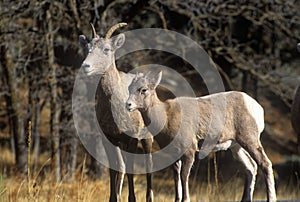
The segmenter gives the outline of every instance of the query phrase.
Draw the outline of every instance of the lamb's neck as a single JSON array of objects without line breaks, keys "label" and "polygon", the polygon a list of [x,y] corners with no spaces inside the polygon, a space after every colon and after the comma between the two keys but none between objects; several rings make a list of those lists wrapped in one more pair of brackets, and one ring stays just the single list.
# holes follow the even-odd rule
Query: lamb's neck
[{"label": "lamb's neck", "polygon": [[119,72],[116,67],[115,63],[113,63],[103,75],[101,81],[101,85],[104,92],[107,96],[111,96],[113,94],[114,90],[118,85],[121,79],[120,76]]},{"label": "lamb's neck", "polygon": [[148,108],[142,111],[141,110],[141,114],[145,124],[145,126],[149,126],[150,124],[156,128],[160,130],[162,130],[165,125],[166,121],[167,121],[165,103],[159,100],[155,92],[155,94],[151,96],[153,98]]},{"label": "lamb's neck", "polygon": [[152,97],[151,102],[149,106],[146,110],[146,111],[150,112],[154,107],[163,106],[164,104],[158,97],[156,92],[155,92],[151,95]]}]

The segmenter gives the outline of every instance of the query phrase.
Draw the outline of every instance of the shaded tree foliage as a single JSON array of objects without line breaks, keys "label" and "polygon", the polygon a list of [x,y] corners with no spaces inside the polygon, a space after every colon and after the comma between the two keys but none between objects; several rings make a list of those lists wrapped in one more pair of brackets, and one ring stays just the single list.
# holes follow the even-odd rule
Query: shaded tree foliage
[{"label": "shaded tree foliage", "polygon": [[[202,45],[213,59],[225,82],[228,89],[240,89],[256,92],[259,87],[263,85],[274,93],[290,108],[295,87],[299,82],[299,71],[293,64],[297,59],[296,45],[300,40],[300,2],[296,0],[263,1],[259,0],[248,1],[240,0],[199,0],[178,1],[166,0],[119,0],[115,1],[107,0],[52,0],[14,1],[1,0],[0,5],[0,31],[1,67],[0,118],[9,124],[12,138],[15,142],[12,146],[16,151],[16,161],[18,169],[22,172],[26,170],[26,156],[25,133],[28,120],[32,120],[33,148],[35,158],[39,155],[40,137],[49,137],[52,133],[52,148],[54,164],[62,170],[56,170],[57,180],[61,175],[71,179],[76,165],[76,154],[78,142],[72,118],[72,91],[75,75],[78,70],[85,55],[78,42],[78,36],[83,33],[91,37],[90,23],[94,24],[99,34],[104,34],[111,25],[123,21],[128,23],[128,30],[146,27],[154,27],[174,30],[190,37]],[[172,56],[168,57],[160,52],[150,53],[140,52],[121,59],[119,62],[126,72],[132,67],[146,63],[150,61],[157,63],[161,60],[164,65],[171,66],[189,79],[194,86],[199,85],[194,79],[197,75],[188,65]],[[45,122],[49,130],[41,130],[43,119],[41,114],[51,108],[51,119]],[[96,161],[92,160],[91,168],[98,166]],[[101,168],[97,175],[102,172]]]}]

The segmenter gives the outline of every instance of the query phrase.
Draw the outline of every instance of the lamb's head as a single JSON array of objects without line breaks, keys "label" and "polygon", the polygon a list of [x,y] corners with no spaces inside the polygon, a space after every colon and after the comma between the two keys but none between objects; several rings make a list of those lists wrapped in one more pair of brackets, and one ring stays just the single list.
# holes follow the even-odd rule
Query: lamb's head
[{"label": "lamb's head", "polygon": [[93,25],[91,24],[93,32],[93,39],[89,42],[84,35],[80,35],[79,39],[86,49],[87,55],[85,59],[82,64],[82,68],[87,75],[103,74],[113,65],[115,65],[115,56],[114,56],[116,49],[120,48],[124,44],[125,40],[125,34],[120,34],[115,37],[111,38],[112,35],[115,30],[128,24],[125,23],[119,23],[110,28],[105,37],[103,38],[98,35],[97,34]]},{"label": "lamb's head", "polygon": [[136,76],[132,81],[128,88],[129,92],[129,97],[126,103],[126,107],[128,111],[133,111],[137,109],[144,111],[151,107],[151,106],[156,95],[155,89],[156,89],[160,82],[162,77],[162,72],[160,72],[156,75],[154,77],[150,77],[149,74],[151,73],[147,72],[149,73],[145,75],[141,74],[136,74]]}]

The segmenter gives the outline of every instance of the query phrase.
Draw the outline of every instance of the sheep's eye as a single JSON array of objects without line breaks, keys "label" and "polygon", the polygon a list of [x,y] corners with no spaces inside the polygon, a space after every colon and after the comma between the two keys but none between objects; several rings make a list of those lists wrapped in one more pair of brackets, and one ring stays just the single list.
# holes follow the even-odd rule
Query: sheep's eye
[{"label": "sheep's eye", "polygon": [[106,45],[103,45],[102,49],[105,54],[106,54],[111,50],[109,45],[108,44],[104,44]]},{"label": "sheep's eye", "polygon": [[89,42],[86,46],[89,53],[92,51],[92,44],[90,43]]},{"label": "sheep's eye", "polygon": [[106,53],[107,53],[111,50],[109,48],[105,48],[102,50]]}]

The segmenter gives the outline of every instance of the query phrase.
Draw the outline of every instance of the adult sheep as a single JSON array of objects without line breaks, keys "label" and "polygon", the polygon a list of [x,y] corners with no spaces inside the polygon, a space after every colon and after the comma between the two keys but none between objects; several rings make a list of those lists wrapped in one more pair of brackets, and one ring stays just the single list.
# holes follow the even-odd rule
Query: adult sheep
[{"label": "adult sheep", "polygon": [[[97,91],[96,115],[100,126],[105,136],[103,136],[103,145],[108,158],[110,169],[110,202],[119,202],[121,193],[124,174],[128,169],[133,170],[133,159],[126,159],[125,163],[122,150],[132,153],[136,153],[139,133],[140,128],[143,127],[143,121],[139,112],[129,113],[125,108],[125,102],[128,95],[128,86],[134,77],[134,75],[125,73],[118,70],[115,63],[115,51],[123,45],[125,40],[125,35],[122,33],[112,38],[111,37],[115,30],[126,25],[126,23],[119,23],[110,28],[105,37],[100,37],[96,32],[92,24],[93,35],[93,39],[89,42],[84,35],[80,35],[80,41],[86,48],[88,53],[81,67],[87,76],[100,76],[100,82]],[[145,152],[148,153],[147,165],[151,165],[151,151],[152,139],[142,139],[142,144]],[[147,188],[146,201],[149,202],[153,201],[152,184],[152,178],[151,173],[147,173]],[[129,186],[129,195],[128,200],[132,202],[136,201],[134,190],[133,174],[127,174]]]}]

